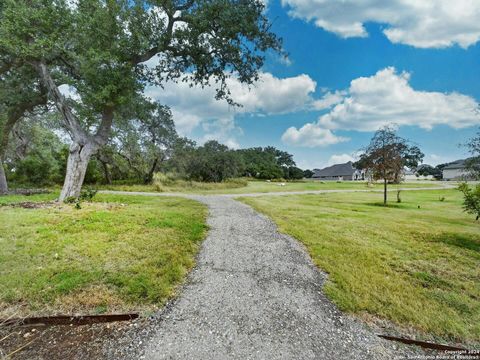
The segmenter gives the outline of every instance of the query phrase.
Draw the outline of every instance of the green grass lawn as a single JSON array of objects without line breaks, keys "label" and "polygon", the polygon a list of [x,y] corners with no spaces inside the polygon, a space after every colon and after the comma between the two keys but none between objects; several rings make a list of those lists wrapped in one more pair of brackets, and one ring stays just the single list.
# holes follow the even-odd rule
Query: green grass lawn
[{"label": "green grass lawn", "polygon": [[[248,181],[246,186],[241,186],[235,183],[194,183],[190,187],[182,183],[182,186],[166,186],[162,187],[162,192],[174,192],[204,194],[236,194],[259,193],[294,191],[321,190],[352,189],[379,190],[383,189],[382,184],[376,184],[372,187],[368,187],[365,182],[352,182],[320,181],[307,180],[295,182],[286,182],[284,187],[279,185],[282,184],[277,182],[255,181]],[[159,190],[153,185],[103,185],[98,188],[104,190],[136,191],[147,192],[156,192]],[[389,188],[393,190],[399,187],[404,188],[433,187],[442,185],[437,182],[408,182],[397,185],[389,185]]]},{"label": "green grass lawn", "polygon": [[281,231],[289,234],[305,244],[315,264],[330,275],[324,291],[342,310],[360,315],[367,319],[372,316],[390,320],[407,328],[411,327],[444,339],[457,340],[479,344],[480,336],[480,223],[461,210],[461,193],[456,190],[402,192],[402,204],[393,203],[388,207],[379,206],[383,195],[376,193],[343,193],[312,195],[298,195],[275,197],[243,198],[242,201],[271,217],[278,224]]},{"label": "green grass lawn", "polygon": [[136,310],[150,311],[161,305],[174,294],[175,288],[194,265],[194,258],[206,233],[206,207],[191,200],[176,198],[156,198],[128,196],[98,195],[93,203],[83,203],[81,211],[74,209],[72,205],[50,204],[44,208],[34,209],[6,206],[8,202],[43,201],[55,199],[57,193],[42,195],[0,197],[0,239],[0,316],[37,314],[96,313]]},{"label": "green grass lawn", "polygon": [[37,194],[28,196],[22,195],[10,195],[6,196],[2,195],[0,197],[0,206],[18,203],[27,202],[40,202],[53,201],[58,197],[59,193],[57,190],[52,192],[43,194]]}]

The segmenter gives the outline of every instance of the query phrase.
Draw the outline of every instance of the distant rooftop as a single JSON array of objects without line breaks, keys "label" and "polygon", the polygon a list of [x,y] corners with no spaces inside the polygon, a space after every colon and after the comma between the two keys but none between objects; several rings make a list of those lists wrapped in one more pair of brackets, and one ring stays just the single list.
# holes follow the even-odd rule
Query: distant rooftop
[{"label": "distant rooftop", "polygon": [[452,170],[455,169],[463,169],[467,166],[465,165],[466,159],[461,159],[450,163],[442,169],[448,169]]},{"label": "distant rooftop", "polygon": [[353,164],[350,160],[349,162],[341,164],[337,164],[321,169],[314,169],[314,173],[313,178],[326,177],[352,176],[355,172],[356,170],[353,166]]}]

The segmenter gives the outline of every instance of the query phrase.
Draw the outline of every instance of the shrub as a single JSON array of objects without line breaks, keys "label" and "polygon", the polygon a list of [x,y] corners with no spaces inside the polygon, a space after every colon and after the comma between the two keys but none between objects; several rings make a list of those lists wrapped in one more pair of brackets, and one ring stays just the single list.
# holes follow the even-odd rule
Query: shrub
[{"label": "shrub", "polygon": [[82,189],[79,197],[75,197],[71,196],[66,198],[63,202],[69,204],[74,204],[75,209],[80,210],[82,201],[91,201],[96,195],[98,191],[96,189],[89,187],[84,188],[86,189]]},{"label": "shrub", "polygon": [[79,197],[79,200],[84,201],[90,201],[95,197],[98,192],[99,191],[91,187],[86,187],[84,190],[83,188]]}]

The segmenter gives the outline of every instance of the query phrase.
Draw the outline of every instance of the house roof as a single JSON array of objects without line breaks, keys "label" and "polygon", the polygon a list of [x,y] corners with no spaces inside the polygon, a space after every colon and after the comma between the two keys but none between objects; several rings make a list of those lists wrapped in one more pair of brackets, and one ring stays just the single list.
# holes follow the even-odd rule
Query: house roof
[{"label": "house roof", "polygon": [[352,162],[346,162],[348,163],[341,164],[337,164],[321,169],[314,169],[314,173],[313,178],[320,177],[329,177],[348,176],[352,176],[356,170],[353,166]]},{"label": "house roof", "polygon": [[466,166],[465,163],[466,160],[465,159],[461,159],[453,162],[443,168],[443,170],[464,169],[465,169]]}]

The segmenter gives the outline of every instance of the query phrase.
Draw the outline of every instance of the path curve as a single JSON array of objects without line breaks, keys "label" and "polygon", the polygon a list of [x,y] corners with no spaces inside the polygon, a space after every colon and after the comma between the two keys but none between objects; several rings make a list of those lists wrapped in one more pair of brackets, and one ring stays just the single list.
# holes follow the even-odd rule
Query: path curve
[{"label": "path curve", "polygon": [[380,339],[361,322],[342,314],[324,295],[322,289],[326,276],[313,265],[304,247],[292,238],[279,233],[274,223],[251,208],[226,196],[185,196],[208,205],[210,230],[197,259],[197,266],[192,272],[178,299],[161,317],[154,335],[146,342],[145,359],[355,359],[391,359],[415,350]]}]

